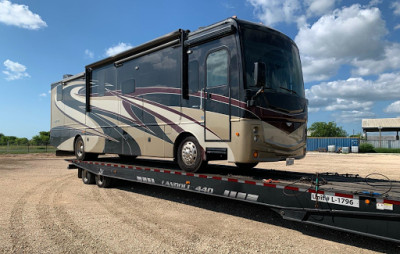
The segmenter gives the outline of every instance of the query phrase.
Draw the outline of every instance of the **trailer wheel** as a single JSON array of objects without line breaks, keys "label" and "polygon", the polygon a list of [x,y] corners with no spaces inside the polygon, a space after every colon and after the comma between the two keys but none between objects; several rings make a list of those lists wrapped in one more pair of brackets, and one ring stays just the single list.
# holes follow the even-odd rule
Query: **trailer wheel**
[{"label": "trailer wheel", "polygon": [[257,162],[253,163],[235,163],[236,165],[239,169],[248,170],[253,168],[259,163]]},{"label": "trailer wheel", "polygon": [[188,136],[181,142],[178,148],[177,156],[177,160],[179,167],[183,170],[187,172],[195,172],[199,170],[205,164],[202,158],[202,154],[201,147],[198,142],[196,138],[192,136]]},{"label": "trailer wheel", "polygon": [[93,184],[95,183],[95,179],[94,174],[86,170],[82,170],[82,180],[84,184]]},{"label": "trailer wheel", "polygon": [[102,188],[106,188],[110,187],[112,183],[112,179],[108,177],[106,177],[102,175],[96,175],[95,178],[96,183],[98,187]]}]

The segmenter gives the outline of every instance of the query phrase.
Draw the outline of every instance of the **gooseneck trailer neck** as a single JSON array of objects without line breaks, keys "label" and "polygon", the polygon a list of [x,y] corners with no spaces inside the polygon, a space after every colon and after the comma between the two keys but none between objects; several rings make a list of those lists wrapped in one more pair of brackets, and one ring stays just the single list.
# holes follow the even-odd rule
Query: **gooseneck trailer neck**
[{"label": "gooseneck trailer neck", "polygon": [[99,187],[107,187],[113,178],[177,189],[264,205],[279,213],[285,219],[334,229],[395,242],[400,244],[400,182],[395,181],[374,179],[372,175],[366,178],[362,178],[357,175],[343,175],[327,173],[312,174],[282,171],[254,169],[250,171],[244,171],[234,167],[224,166],[211,166],[206,172],[198,174],[181,171],[174,163],[162,162],[153,162],[138,160],[134,163],[127,164],[112,158],[93,161],[68,160],[70,164],[69,168],[78,168],[78,176],[83,178],[84,183],[94,183],[94,177]]}]

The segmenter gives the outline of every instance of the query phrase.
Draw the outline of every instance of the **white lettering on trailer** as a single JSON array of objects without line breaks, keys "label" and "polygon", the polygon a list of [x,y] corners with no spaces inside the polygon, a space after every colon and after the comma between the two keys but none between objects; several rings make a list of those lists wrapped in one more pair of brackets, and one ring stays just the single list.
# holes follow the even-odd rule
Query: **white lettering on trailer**
[{"label": "white lettering on trailer", "polygon": [[[345,206],[347,206],[359,208],[359,198],[355,196],[352,198],[341,197],[333,195],[325,194],[318,194],[318,202],[329,203]],[[311,200],[315,201],[316,199],[316,193],[311,193]]]},{"label": "white lettering on trailer", "polygon": [[155,181],[154,178],[150,178],[146,177],[137,176],[137,180],[140,182],[149,183],[153,183],[154,185]]},{"label": "white lettering on trailer", "polygon": [[163,185],[174,188],[181,189],[190,189],[190,185],[184,183],[180,183],[168,181],[164,181],[163,179],[162,184]]},{"label": "white lettering on trailer", "polygon": [[199,192],[212,194],[213,192],[213,188],[198,186],[194,189]]},{"label": "white lettering on trailer", "polygon": [[236,198],[242,200],[254,201],[255,202],[257,201],[259,196],[254,194],[250,194],[246,193],[233,191],[227,190],[224,191],[224,196],[232,198]]}]

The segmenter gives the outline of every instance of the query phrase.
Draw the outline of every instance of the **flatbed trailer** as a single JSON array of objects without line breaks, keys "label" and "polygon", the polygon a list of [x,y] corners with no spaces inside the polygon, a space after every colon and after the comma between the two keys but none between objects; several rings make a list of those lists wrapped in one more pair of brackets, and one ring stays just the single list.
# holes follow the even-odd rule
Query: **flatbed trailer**
[{"label": "flatbed trailer", "polygon": [[190,173],[181,171],[175,163],[166,161],[152,161],[135,159],[133,164],[116,158],[104,158],[94,161],[68,160],[70,169],[78,167],[78,177],[82,177],[84,183],[95,183],[100,187],[107,187],[113,178],[177,189],[249,202],[266,206],[278,213],[285,219],[334,229],[400,243],[400,181],[391,181],[381,174],[371,174],[363,178],[357,175],[330,173],[318,173],[314,174],[261,169],[243,170],[230,166],[210,165],[203,173]]}]

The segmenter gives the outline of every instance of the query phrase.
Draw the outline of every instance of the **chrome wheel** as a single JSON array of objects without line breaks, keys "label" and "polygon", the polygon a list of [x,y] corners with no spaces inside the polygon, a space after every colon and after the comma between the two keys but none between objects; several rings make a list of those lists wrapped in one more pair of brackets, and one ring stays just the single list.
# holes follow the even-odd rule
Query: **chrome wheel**
[{"label": "chrome wheel", "polygon": [[182,159],[184,163],[188,166],[192,166],[195,164],[198,154],[197,148],[195,144],[191,141],[188,141],[184,143],[182,147]]},{"label": "chrome wheel", "polygon": [[178,148],[176,156],[176,159],[180,168],[185,171],[188,172],[195,172],[199,170],[202,166],[206,164],[206,161],[203,160],[203,155],[202,157],[203,152],[202,148],[195,137],[191,136],[188,136],[181,141]]},{"label": "chrome wheel", "polygon": [[82,157],[84,152],[84,146],[82,138],[81,140],[80,138],[77,142],[76,148],[76,152],[78,157]]}]

